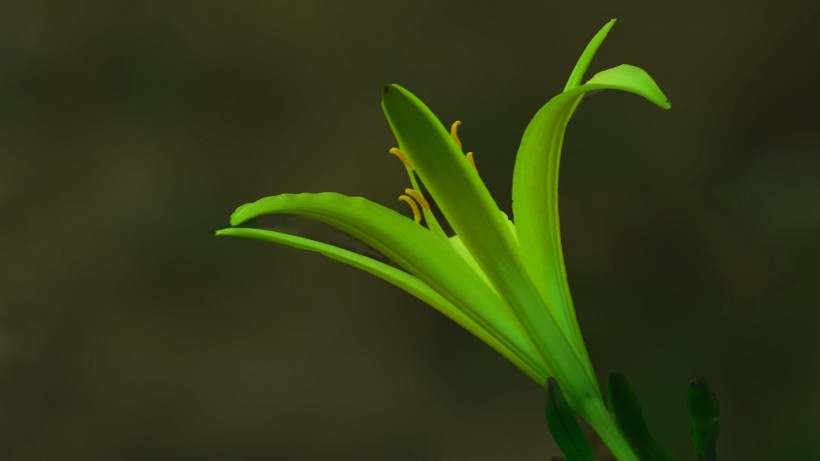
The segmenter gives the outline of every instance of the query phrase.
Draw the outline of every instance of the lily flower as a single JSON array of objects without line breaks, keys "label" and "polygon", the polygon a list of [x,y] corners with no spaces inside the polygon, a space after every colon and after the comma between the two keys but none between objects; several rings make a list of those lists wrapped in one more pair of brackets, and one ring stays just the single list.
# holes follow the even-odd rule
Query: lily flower
[{"label": "lily flower", "polygon": [[[573,411],[586,420],[620,461],[638,460],[606,408],[580,331],[567,282],[560,237],[558,206],[558,173],[563,137],[570,117],[587,92],[612,88],[634,93],[667,110],[671,104],[649,75],[638,67],[623,65],[600,72],[582,84],[587,67],[616,20],[609,21],[594,37],[580,57],[562,93],[552,98],[538,111],[525,130],[517,155],[512,183],[514,224],[499,208],[476,170],[472,153],[464,154],[457,131],[460,122],[454,123],[449,131],[420,99],[398,84],[384,86],[381,105],[399,146],[389,150],[403,162],[412,185],[398,198],[412,207],[413,219],[364,198],[331,193],[275,195],[238,207],[231,217],[231,227],[216,231],[216,235],[261,240],[321,254],[373,274],[422,300],[474,334],[542,386],[551,376],[558,381]],[[268,214],[287,214],[313,218],[354,236],[389,258],[397,267],[332,245],[277,231],[239,227],[251,219]],[[447,236],[430,206],[433,200],[456,235]]]}]

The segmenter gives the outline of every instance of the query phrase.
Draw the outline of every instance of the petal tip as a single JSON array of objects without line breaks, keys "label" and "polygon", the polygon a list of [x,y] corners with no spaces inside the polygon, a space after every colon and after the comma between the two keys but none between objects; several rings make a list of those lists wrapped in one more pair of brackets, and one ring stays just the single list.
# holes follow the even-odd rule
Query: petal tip
[{"label": "petal tip", "polygon": [[392,99],[391,97],[398,93],[398,85],[394,84],[387,84],[382,87],[381,99],[383,107],[387,99]]},{"label": "petal tip", "polygon": [[231,214],[230,219],[230,226],[236,226],[242,223],[246,220],[242,213],[245,209],[251,205],[251,203],[246,203],[241,205]]}]

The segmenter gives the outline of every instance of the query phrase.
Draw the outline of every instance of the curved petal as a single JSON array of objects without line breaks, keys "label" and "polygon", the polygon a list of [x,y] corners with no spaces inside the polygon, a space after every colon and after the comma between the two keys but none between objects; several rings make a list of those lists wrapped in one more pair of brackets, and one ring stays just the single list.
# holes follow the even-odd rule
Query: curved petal
[{"label": "curved petal", "polygon": [[504,302],[451,247],[446,239],[437,236],[422,226],[390,209],[360,197],[350,197],[335,193],[285,194],[264,198],[252,203],[240,206],[231,217],[231,226],[237,226],[252,218],[268,214],[294,214],[316,219],[351,234],[380,252],[415,276],[454,305],[490,335],[510,350],[515,351],[528,366],[541,372],[547,371],[543,362],[527,339],[518,321]]},{"label": "curved petal", "polygon": [[600,29],[598,33],[591,39],[576,64],[565,86],[564,92],[580,85],[592,60],[598,49],[603,42],[615,23],[617,19],[612,19]]},{"label": "curved petal", "polygon": [[[564,132],[570,116],[580,102],[582,95],[561,99],[560,95],[548,102],[535,116],[526,129],[517,154],[512,185],[513,213],[516,224],[524,222],[524,239],[519,241],[528,268],[560,327],[578,353],[589,357],[575,315],[574,308],[567,283],[561,244],[557,203],[558,167]],[[564,93],[579,86],[597,51],[616,22],[613,18],[599,30],[584,49],[565,86]],[[590,375],[595,374],[588,360],[587,370]]]},{"label": "curved petal", "polygon": [[623,64],[618,66],[599,72],[584,84],[572,91],[581,94],[594,90],[613,89],[629,92],[642,97],[663,109],[671,109],[671,103],[650,75],[641,68],[627,64]]},{"label": "curved petal", "polygon": [[586,356],[585,348],[577,322],[567,281],[560,238],[558,203],[558,175],[562,143],[567,125],[572,114],[586,92],[603,89],[616,89],[640,95],[659,106],[668,110],[670,105],[665,96],[648,74],[639,68],[626,64],[598,73],[584,85],[575,87],[553,98],[539,110],[526,129],[517,154],[513,180],[513,210],[518,239],[530,273],[539,284],[564,333],[570,337],[576,350]]},{"label": "curved petal", "polygon": [[256,240],[279,244],[298,249],[317,252],[329,258],[346,264],[369,273],[386,281],[414,296],[434,308],[472,333],[506,358],[534,380],[539,383],[547,378],[544,370],[537,370],[527,364],[514,352],[497,340],[457,307],[422,281],[410,274],[387,264],[369,257],[325,243],[285,233],[267,230],[248,228],[227,228],[216,231],[216,235]]}]

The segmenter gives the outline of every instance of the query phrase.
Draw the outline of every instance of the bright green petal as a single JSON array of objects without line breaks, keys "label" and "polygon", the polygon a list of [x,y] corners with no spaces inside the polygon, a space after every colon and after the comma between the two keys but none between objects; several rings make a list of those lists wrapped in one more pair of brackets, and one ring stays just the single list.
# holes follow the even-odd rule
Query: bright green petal
[{"label": "bright green petal", "polygon": [[[538,282],[563,331],[570,337],[576,350],[586,357],[585,347],[578,327],[567,281],[560,239],[558,204],[558,175],[561,152],[565,131],[570,118],[584,94],[589,91],[603,89],[618,89],[639,95],[664,108],[670,108],[667,99],[649,75],[641,69],[633,66],[622,65],[597,74],[584,85],[577,86],[553,98],[539,110],[525,131],[517,155],[513,180],[513,212],[519,243],[532,277]],[[585,70],[597,48],[611,26],[611,21],[589,45],[576,69]],[[574,74],[568,85],[581,77]]]},{"label": "bright green petal", "polygon": [[565,86],[564,91],[569,90],[581,84],[595,54],[616,22],[616,19],[612,19],[599,30],[586,47],[573,70]]},{"label": "bright green petal", "polygon": [[623,63],[622,65],[602,71],[596,74],[583,85],[573,90],[579,93],[585,93],[590,91],[606,89],[614,89],[629,92],[643,97],[649,101],[664,109],[671,109],[671,104],[667,98],[649,74],[641,68]]},{"label": "bright green petal", "polygon": [[350,197],[334,193],[313,194],[284,194],[265,198],[239,207],[231,217],[231,226],[237,226],[252,218],[268,214],[294,214],[316,219],[351,234],[380,252],[415,276],[450,302],[503,345],[518,354],[530,368],[545,372],[543,362],[529,343],[517,320],[505,303],[452,248],[447,240],[437,236],[412,220],[378,204],[360,197]]},{"label": "bright green petal", "polygon": [[536,370],[523,361],[519,356],[497,340],[457,307],[422,281],[408,273],[372,258],[328,244],[305,238],[275,231],[249,228],[227,228],[216,231],[216,236],[226,236],[256,240],[279,244],[298,249],[317,252],[329,258],[352,266],[376,276],[411,294],[440,312],[466,329],[497,351],[537,382],[546,380],[545,370]]},{"label": "bright green petal", "polygon": [[[524,238],[519,240],[529,270],[564,334],[568,337],[576,351],[584,357],[589,357],[576,319],[574,308],[567,283],[561,244],[557,203],[558,167],[564,132],[570,116],[580,102],[582,95],[561,99],[559,95],[541,109],[527,127],[517,154],[513,180],[513,212],[518,234],[519,222],[524,222]],[[614,18],[600,29],[588,44],[576,64],[566,84],[564,93],[579,86],[597,51],[616,22]],[[591,364],[588,360],[587,370],[590,376],[595,376]],[[560,103],[550,105],[557,98]]]},{"label": "bright green petal", "polygon": [[399,85],[385,86],[382,97],[383,109],[402,151],[407,155],[423,183],[439,206],[446,218],[488,278],[513,309],[550,368],[561,381],[577,385],[573,391],[587,395],[598,394],[597,385],[587,371],[589,365],[583,363],[562,333],[547,306],[526,271],[518,245],[505,219],[477,174],[443,125],[423,102]]},{"label": "bright green petal", "polygon": [[[497,272],[513,272],[520,269],[514,257],[518,250],[501,212],[475,170],[442,124],[423,102],[399,85],[390,85],[385,87],[382,100],[383,109],[402,151],[407,155],[420,179],[442,211],[443,215],[470,250],[490,255]],[[476,254],[477,258],[481,265],[482,256]]]}]

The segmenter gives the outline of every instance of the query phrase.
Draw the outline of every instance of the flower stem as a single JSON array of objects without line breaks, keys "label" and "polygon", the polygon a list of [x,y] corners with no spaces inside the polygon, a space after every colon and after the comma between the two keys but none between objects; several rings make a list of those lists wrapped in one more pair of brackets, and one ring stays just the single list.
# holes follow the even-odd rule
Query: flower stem
[{"label": "flower stem", "polygon": [[590,399],[586,404],[583,413],[584,418],[587,422],[595,431],[614,456],[619,461],[640,461],[640,460],[618,427],[613,417],[604,404],[602,400],[598,399]]}]

